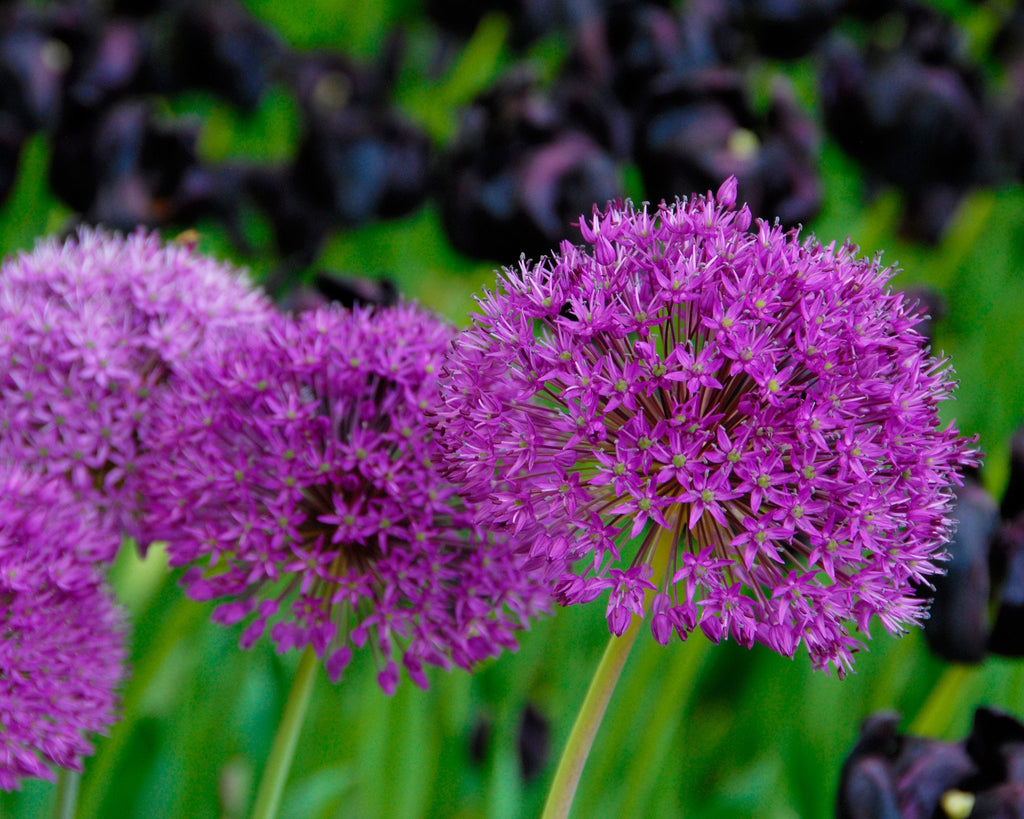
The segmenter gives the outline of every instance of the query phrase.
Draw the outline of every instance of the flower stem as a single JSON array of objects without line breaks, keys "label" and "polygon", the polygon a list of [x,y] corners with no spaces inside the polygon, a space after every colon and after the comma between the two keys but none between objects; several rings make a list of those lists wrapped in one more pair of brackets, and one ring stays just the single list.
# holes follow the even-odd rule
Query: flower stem
[{"label": "flower stem", "polygon": [[81,777],[81,773],[70,769],[61,768],[58,773],[57,778],[53,813],[54,819],[74,819],[75,815]]},{"label": "flower stem", "polygon": [[950,726],[951,718],[955,711],[957,703],[963,700],[964,689],[973,680],[979,671],[979,667],[960,664],[949,665],[933,688],[928,698],[919,710],[909,730],[911,734],[920,736],[941,737]]},{"label": "flower stem", "polygon": [[313,688],[318,661],[313,646],[307,646],[298,667],[258,790],[251,815],[252,819],[273,819],[277,814]]},{"label": "flower stem", "polygon": [[[642,616],[634,615],[627,629],[621,636],[612,635],[594,675],[563,752],[545,804],[542,819],[564,819],[568,816],[582,772],[610,700],[629,654],[643,623]],[[665,572],[669,558],[675,548],[676,538],[674,531],[664,530],[657,543],[652,556],[653,581],[657,587]],[[644,611],[648,611],[656,589],[645,592]]]}]

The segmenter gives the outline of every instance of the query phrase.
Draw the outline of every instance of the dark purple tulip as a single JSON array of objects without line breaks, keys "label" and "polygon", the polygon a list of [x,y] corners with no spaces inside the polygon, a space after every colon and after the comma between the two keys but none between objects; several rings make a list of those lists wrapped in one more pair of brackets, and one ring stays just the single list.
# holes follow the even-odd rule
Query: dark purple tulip
[{"label": "dark purple tulip", "polygon": [[291,168],[253,167],[245,173],[244,190],[263,212],[271,224],[278,252],[291,266],[304,267],[312,263],[319,254],[334,221],[332,215],[325,209],[317,206],[298,190],[292,179]]},{"label": "dark purple tulip", "polygon": [[284,45],[274,31],[259,21],[242,5],[234,0],[189,0],[178,13],[171,39],[171,68],[173,86],[178,89],[197,88],[208,90],[245,110],[254,110],[258,105],[273,73],[284,54]]},{"label": "dark purple tulip", "polygon": [[944,793],[975,773],[977,768],[961,745],[899,734],[899,714],[883,713],[868,718],[863,723],[860,737],[844,764],[837,796],[836,819],[929,819],[934,815]]},{"label": "dark purple tulip", "polygon": [[55,123],[60,114],[64,81],[72,61],[72,52],[66,43],[53,35],[41,21],[34,19],[7,19],[7,14],[0,14],[0,108],[16,113],[28,128],[49,128]]},{"label": "dark purple tulip", "polygon": [[152,45],[142,27],[134,21],[114,19],[104,24],[100,33],[85,49],[71,72],[69,95],[76,105],[89,109],[94,109],[114,98],[131,93],[142,93],[150,90],[149,65],[149,53]]},{"label": "dark purple tulip", "polygon": [[1009,520],[1024,515],[1024,425],[1016,431],[1011,440],[1010,453],[1010,474],[1000,507],[1002,517]]},{"label": "dark purple tulip", "polygon": [[967,189],[990,181],[995,169],[996,128],[979,72],[960,57],[955,32],[933,12],[915,7],[905,15],[906,32],[902,46],[896,50],[862,53],[848,43],[837,39],[828,51],[820,85],[826,124],[841,146],[878,179],[902,189],[908,198],[903,229],[910,236],[932,242],[940,239],[949,217]]},{"label": "dark purple tulip", "polygon": [[742,0],[741,5],[743,19],[759,53],[771,58],[782,59],[793,59],[801,57],[811,52],[837,21],[846,0]]},{"label": "dark purple tulip", "polygon": [[1009,175],[1024,180],[1024,141],[1020,138],[1024,130],[1024,6],[1017,3],[995,38],[992,49],[994,59],[1003,69],[1005,90],[997,100],[998,107],[1001,153]]},{"label": "dark purple tulip", "polygon": [[957,502],[952,516],[958,522],[953,537],[948,546],[950,558],[946,564],[946,574],[938,576],[933,580],[935,588],[930,617],[924,623],[924,630],[930,648],[944,659],[955,662],[981,662],[988,648],[990,591],[989,559],[990,543],[1000,525],[996,501],[975,481],[967,481],[957,493]]},{"label": "dark purple tulip", "polygon": [[531,781],[543,772],[548,760],[550,748],[550,725],[547,719],[532,703],[528,703],[521,716],[517,739],[522,777],[525,782]]},{"label": "dark purple tulip", "polygon": [[1024,515],[1019,515],[1003,526],[994,542],[994,561],[997,576],[1001,581],[998,590],[998,607],[988,646],[991,652],[1007,656],[1024,657]]},{"label": "dark purple tulip", "polygon": [[[962,741],[954,743],[905,735],[898,732],[899,715],[879,714],[865,720],[860,737],[844,764],[837,796],[836,819],[929,819],[956,815],[976,817],[1020,817],[1024,790],[1024,726],[1013,716],[985,707],[976,710],[970,734]],[[968,811],[962,814],[954,805],[958,802]]]},{"label": "dark purple tulip", "polygon": [[590,136],[578,130],[552,98],[540,92],[532,77],[524,73],[510,75],[477,99],[463,117],[460,130],[444,160],[439,178],[442,219],[449,239],[460,252],[476,258],[509,261],[524,253],[535,258],[555,248],[569,226],[597,205],[622,195],[619,173],[611,155]]},{"label": "dark purple tulip", "polygon": [[[327,118],[347,108],[387,107],[392,81],[390,65],[392,58],[384,58],[385,70],[361,64],[333,52],[315,52],[311,53],[291,53],[285,58],[283,72],[305,118]],[[397,48],[392,39],[389,43],[391,49]]]},{"label": "dark purple tulip", "polygon": [[5,202],[13,187],[17,178],[20,155],[26,136],[22,123],[19,118],[7,112],[0,111],[0,204]]},{"label": "dark purple tulip", "polygon": [[127,101],[114,105],[97,116],[81,111],[81,119],[67,117],[60,131],[55,135],[51,157],[50,180],[54,192],[91,222],[129,230],[140,224],[159,227],[177,219],[177,200],[184,178],[197,163],[196,148],[198,129],[196,124],[183,122],[169,123],[157,117],[152,106],[145,102]]},{"label": "dark purple tulip", "polygon": [[357,107],[346,107],[328,116],[309,120],[293,166],[293,182],[298,190],[317,206],[331,212],[340,224],[358,224],[373,218],[390,218],[406,214],[420,206],[429,187],[432,157],[430,141],[423,131],[394,112]]},{"label": "dark purple tulip", "polygon": [[566,121],[595,140],[604,149],[617,159],[626,160],[631,156],[633,139],[633,118],[627,107],[618,102],[604,89],[581,74],[567,73],[558,79],[551,91],[553,104],[563,115]]},{"label": "dark purple tulip", "polygon": [[998,607],[989,643],[989,651],[1009,656],[1024,656],[1024,427],[1020,427],[1011,440],[1010,474],[1000,507],[1003,523],[993,542],[992,568],[996,583]]},{"label": "dark purple tulip", "polygon": [[399,294],[394,282],[388,278],[372,279],[359,276],[345,275],[330,271],[322,270],[315,272],[311,286],[304,284],[289,290],[279,302],[282,309],[292,312],[301,312],[318,308],[330,302],[337,303],[349,308],[356,306],[388,307],[396,305],[399,299]]},{"label": "dark purple tulip", "polygon": [[694,66],[717,62],[718,55],[709,35],[695,24],[689,39],[677,16],[668,8],[651,3],[613,2],[603,14],[590,16],[577,27],[568,66],[570,72],[610,90],[617,100],[628,106],[636,105],[642,100],[651,81],[664,73],[683,71]]},{"label": "dark purple tulip", "polygon": [[987,654],[1024,657],[1024,492],[1024,430],[1022,426],[1011,442],[1010,477],[1000,505],[984,490],[976,473],[967,473],[964,486],[957,492],[957,504],[951,516],[957,523],[950,543],[946,577],[935,578],[931,616],[923,625],[931,649],[945,659],[956,662],[981,662]]},{"label": "dark purple tulip", "polygon": [[653,88],[647,106],[638,118],[636,158],[644,179],[646,195],[653,200],[673,198],[680,191],[715,190],[721,179],[736,175],[739,182],[739,199],[746,202],[754,213],[766,219],[779,218],[787,226],[809,222],[821,207],[822,191],[815,166],[818,136],[810,118],[799,110],[787,86],[780,84],[773,90],[773,101],[765,118],[757,115],[748,101],[743,76],[729,69],[713,69],[663,77]]}]

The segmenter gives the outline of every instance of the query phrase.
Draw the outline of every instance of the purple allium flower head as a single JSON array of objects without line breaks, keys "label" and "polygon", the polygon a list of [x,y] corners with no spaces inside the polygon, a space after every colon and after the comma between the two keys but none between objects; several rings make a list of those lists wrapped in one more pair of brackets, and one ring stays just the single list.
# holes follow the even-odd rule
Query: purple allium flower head
[{"label": "purple allium flower head", "polygon": [[76,500],[64,482],[5,466],[0,469],[0,621],[3,625],[0,658],[0,790],[17,790],[23,777],[54,779],[49,763],[81,771],[81,757],[93,753],[87,734],[103,731],[115,721],[118,688],[125,674],[124,618],[102,584],[90,556],[105,554],[116,548],[120,536],[103,528],[91,507]]},{"label": "purple allium flower head", "polygon": [[735,208],[736,180],[729,179],[716,194],[654,208],[613,205],[580,226],[590,250],[564,243],[552,258],[507,269],[454,346],[443,388],[448,403],[441,425],[455,476],[464,480],[482,515],[515,528],[537,562],[552,561],[548,569],[562,603],[586,602],[610,590],[607,614],[611,630],[620,634],[643,608],[644,591],[656,591],[648,614],[655,639],[666,644],[674,631],[683,639],[698,625],[714,641],[731,636],[745,646],[758,641],[790,657],[803,642],[817,666],[846,671],[859,644],[847,631],[850,620],[865,633],[873,615],[892,633],[923,618],[923,605],[911,588],[935,573],[949,529],[950,487],[973,454],[954,428],[940,429],[937,406],[952,390],[947,364],[930,357],[915,326],[921,319],[899,294],[886,289],[892,270],[855,257],[855,247],[822,246]]},{"label": "purple allium flower head", "polygon": [[114,528],[140,536],[132,524],[135,496],[133,476],[145,454],[139,423],[148,415],[154,397],[207,339],[255,322],[268,321],[274,311],[269,301],[237,271],[194,253],[189,246],[175,243],[162,245],[157,236],[140,232],[127,237],[85,230],[65,242],[44,240],[31,252],[8,260],[0,270],[0,395],[5,411],[0,424],[0,457],[67,476],[78,493],[103,507],[105,521]]},{"label": "purple allium flower head", "polygon": [[468,667],[513,645],[513,633],[551,600],[547,586],[525,574],[507,536],[475,525],[473,511],[441,473],[442,456],[427,423],[439,403],[438,374],[454,330],[415,307],[401,305],[377,310],[320,308],[286,319],[217,354],[165,395],[167,411],[155,415],[153,470],[142,475],[152,506],[146,520],[155,538],[167,541],[172,566],[191,566],[182,579],[190,597],[222,600],[213,617],[226,625],[248,620],[240,642],[247,649],[267,630],[280,651],[311,644],[336,681],[357,649],[369,643],[378,659],[380,684],[390,694],[398,683],[398,657],[416,684],[426,685],[423,664]]}]

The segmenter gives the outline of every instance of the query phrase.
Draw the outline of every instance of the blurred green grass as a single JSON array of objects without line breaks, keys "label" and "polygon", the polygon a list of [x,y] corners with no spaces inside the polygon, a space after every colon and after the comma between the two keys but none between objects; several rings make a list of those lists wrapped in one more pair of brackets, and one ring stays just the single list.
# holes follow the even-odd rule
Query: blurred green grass
[{"label": "blurred green grass", "polygon": [[[762,648],[708,647],[698,638],[663,649],[648,638],[638,640],[586,769],[575,809],[576,816],[792,817],[829,815],[843,757],[855,740],[860,720],[877,709],[892,709],[913,716],[945,669],[917,632],[897,642],[882,633],[858,656],[855,675],[843,682],[812,671],[805,656],[789,661]],[[285,797],[285,817],[509,817],[538,815],[559,752],[607,639],[603,607],[597,604],[557,611],[523,636],[521,650],[490,662],[478,674],[433,672],[426,693],[405,681],[393,699],[380,693],[370,657],[361,652],[339,686],[320,676]],[[275,655],[265,639],[249,652],[237,650],[238,631],[209,623],[210,607],[184,600],[158,549],[143,562],[126,550],[111,576],[133,619],[132,676],[126,690],[126,715],[87,762],[80,803],[80,817],[231,817],[243,815],[267,754],[298,657]],[[947,239],[935,249],[905,243],[894,234],[899,201],[893,192],[869,202],[863,198],[859,169],[831,143],[826,142],[822,165],[827,207],[810,228],[823,241],[852,237],[866,254],[885,250],[885,261],[901,266],[895,285],[928,284],[944,294],[949,311],[936,327],[935,346],[951,358],[962,384],[949,413],[986,451],[985,483],[997,494],[1007,479],[1007,439],[1024,417],[1024,274],[1024,192],[1019,185],[977,193],[962,204]],[[350,274],[393,277],[406,295],[464,324],[475,292],[492,280],[494,267],[461,258],[444,240],[436,209],[430,204],[406,218],[333,235],[317,264]],[[301,8],[275,0],[253,0],[249,5],[299,48],[329,47],[367,58],[393,22],[411,25],[416,60],[415,2],[361,3],[305,0]],[[454,67],[438,81],[424,81],[415,69],[404,72],[398,90],[399,103],[440,142],[451,136],[459,107],[508,64],[504,20],[489,17]],[[282,159],[296,138],[295,111],[275,92],[254,116],[244,117],[200,96],[177,101],[173,110],[205,113],[202,148],[211,158],[248,157]],[[17,189],[0,214],[0,249],[9,254],[62,227],[69,213],[46,192],[47,145],[36,137],[24,152]],[[948,715],[945,737],[963,736],[975,706],[983,701],[1024,715],[1024,665],[990,658]],[[515,735],[526,703],[533,703],[551,722],[551,756],[537,780],[522,781]],[[33,781],[20,794],[0,795],[0,815],[21,818],[46,814],[53,787]],[[258,279],[272,268],[268,257],[241,258],[217,225],[200,225],[202,249],[250,266]],[[482,760],[474,763],[470,748],[479,723],[490,725]],[[558,43],[541,45],[537,59],[558,63]],[[267,247],[265,226],[250,225],[259,247]],[[793,68],[806,86],[807,65]]]}]

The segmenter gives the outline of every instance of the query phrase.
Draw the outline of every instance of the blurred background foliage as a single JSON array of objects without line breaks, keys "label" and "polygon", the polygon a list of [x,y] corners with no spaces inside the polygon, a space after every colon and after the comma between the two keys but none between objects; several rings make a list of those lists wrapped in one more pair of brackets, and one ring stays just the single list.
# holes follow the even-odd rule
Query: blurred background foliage
[{"label": "blurred background foliage", "polygon": [[[647,638],[637,642],[588,765],[576,803],[575,816],[821,817],[832,812],[842,764],[866,715],[887,708],[913,719],[951,666],[930,652],[920,632],[896,642],[882,633],[858,656],[855,675],[843,682],[812,671],[805,658],[788,661],[760,647],[748,652],[731,644],[709,647],[701,637],[663,649]],[[557,610],[523,635],[520,650],[488,664],[477,674],[433,672],[428,692],[405,681],[392,699],[379,690],[371,657],[360,653],[339,686],[320,676],[286,794],[285,816],[501,817],[538,815],[559,753],[608,636],[602,605]],[[843,14],[843,2],[805,4],[833,15],[800,54],[741,54],[740,74],[756,116],[767,110],[774,82],[785,77],[799,109],[816,130],[810,169],[818,193],[805,227],[825,242],[848,238],[900,268],[895,285],[919,288],[935,306],[934,343],[954,364],[962,385],[946,413],[986,451],[983,486],[998,498],[1009,477],[1009,438],[1024,418],[1024,189],[1013,171],[962,177],[936,205],[927,189],[897,178],[828,128],[822,86],[837,53],[824,34],[881,50],[901,43],[900,22],[882,11]],[[124,717],[86,763],[80,802],[80,817],[231,817],[244,815],[270,745],[298,657],[275,655],[265,639],[247,653],[237,649],[237,632],[209,623],[210,608],[184,599],[158,548],[143,561],[126,548],[112,571],[112,582],[132,617],[132,676],[124,693]],[[467,19],[461,31],[437,24],[443,4],[396,0],[252,0],[240,12],[266,24],[274,54],[326,51],[387,74],[388,107],[427,141],[434,186],[445,187],[447,166],[435,159],[457,144],[470,103],[527,64],[543,90],[551,85],[572,54],[571,28],[555,25],[526,37],[522,31],[531,3],[450,4]],[[314,241],[286,250],[274,214],[234,176],[216,190],[237,224],[215,209],[155,222],[169,236],[194,227],[201,250],[241,263],[279,294],[294,293],[321,271],[377,282],[388,278],[401,293],[465,324],[476,293],[516,254],[469,255],[456,249],[443,217],[443,195],[421,195],[395,215],[317,222],[323,212],[292,214],[300,226],[320,225]],[[188,124],[197,161],[219,171],[287,166],[305,137],[302,102],[285,82],[270,74],[251,99],[234,102],[210,88],[174,87],[154,102],[161,122]],[[11,190],[0,214],[0,247],[6,254],[31,247],[34,239],[104,213],[98,194],[82,209],[55,194],[52,164],[62,127],[39,121],[19,141]],[[992,54],[997,35],[1021,14],[1011,3],[937,0],[923,9],[951,27],[992,95],[1004,100],[1008,118],[1020,101],[1012,70]],[[1024,715],[1024,662],[991,655],[961,678],[931,728],[946,739],[964,735],[976,704],[987,703]],[[0,795],[0,815],[34,817],[48,811],[53,787],[36,781],[17,794]],[[650,195],[635,157],[612,151],[621,192],[639,201]],[[100,9],[112,19],[142,20],[161,4],[121,3]],[[741,14],[770,13],[775,3],[739,1],[726,5]],[[697,4],[652,6],[661,13],[697,13]],[[132,211],[109,221],[130,228]],[[945,127],[940,116],[923,127]]]}]

